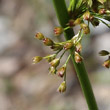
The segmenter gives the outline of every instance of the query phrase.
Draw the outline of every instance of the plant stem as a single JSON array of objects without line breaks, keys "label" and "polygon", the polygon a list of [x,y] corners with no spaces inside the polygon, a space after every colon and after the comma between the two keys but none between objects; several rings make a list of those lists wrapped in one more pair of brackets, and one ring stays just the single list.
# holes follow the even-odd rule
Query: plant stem
[{"label": "plant stem", "polygon": [[[76,71],[77,75],[78,78],[83,92],[87,102],[89,110],[98,110],[98,109],[95,98],[93,92],[88,76],[83,62],[76,64],[78,63],[75,63],[73,52],[72,48],[70,51],[72,60]],[[65,2],[64,0],[53,0],[53,2],[56,12],[60,25],[64,28],[65,28],[67,23],[68,23],[69,19],[69,17]],[[68,29],[67,31],[66,29],[64,33],[66,40],[70,40],[74,35],[74,33],[72,29]]]}]

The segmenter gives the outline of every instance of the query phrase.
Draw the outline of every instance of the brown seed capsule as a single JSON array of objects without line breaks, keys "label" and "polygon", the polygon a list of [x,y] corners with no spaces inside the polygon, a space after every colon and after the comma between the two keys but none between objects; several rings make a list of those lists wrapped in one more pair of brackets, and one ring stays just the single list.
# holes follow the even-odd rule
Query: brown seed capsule
[{"label": "brown seed capsule", "polygon": [[61,68],[57,70],[57,72],[58,76],[63,77],[66,72],[66,64],[64,64]]},{"label": "brown seed capsule", "polygon": [[77,52],[81,52],[82,51],[82,47],[81,43],[78,43],[76,46],[76,50]]},{"label": "brown seed capsule", "polygon": [[58,58],[55,59],[50,62],[50,64],[51,66],[56,67],[59,65],[60,61],[60,59]]},{"label": "brown seed capsule", "polygon": [[101,15],[106,14],[106,10],[104,9],[100,9],[99,12],[99,14],[103,14]]},{"label": "brown seed capsule", "polygon": [[63,28],[61,27],[56,27],[55,26],[54,31],[55,36],[58,36],[62,34],[63,32]]},{"label": "brown seed capsule", "polygon": [[46,46],[52,46],[54,44],[52,40],[49,38],[45,38],[44,37],[43,42]]},{"label": "brown seed capsule", "polygon": [[41,61],[43,58],[39,56],[36,56],[32,58],[33,62],[33,64],[35,64]]},{"label": "brown seed capsule", "polygon": [[89,26],[87,24],[83,23],[80,25],[84,32],[84,34],[89,34],[90,32]]},{"label": "brown seed capsule", "polygon": [[38,32],[35,36],[35,38],[40,39],[38,40],[43,40],[44,39],[44,35],[42,33]]},{"label": "brown seed capsule", "polygon": [[110,59],[109,59],[107,60],[103,63],[104,68],[105,67],[108,68],[110,68]]},{"label": "brown seed capsule", "polygon": [[78,52],[75,52],[75,61],[76,63],[80,63],[82,61],[82,57],[80,56]]},{"label": "brown seed capsule", "polygon": [[71,48],[72,48],[73,44],[72,42],[68,42],[64,45],[64,49],[67,50]]},{"label": "brown seed capsule", "polygon": [[64,80],[60,85],[58,89],[58,92],[62,93],[66,91],[66,82]]}]

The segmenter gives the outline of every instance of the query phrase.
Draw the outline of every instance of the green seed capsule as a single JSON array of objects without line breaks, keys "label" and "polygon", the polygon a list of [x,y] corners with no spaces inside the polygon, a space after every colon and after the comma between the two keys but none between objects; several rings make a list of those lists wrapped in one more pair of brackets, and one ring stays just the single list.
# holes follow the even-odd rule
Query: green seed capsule
[{"label": "green seed capsule", "polygon": [[57,72],[58,76],[63,77],[66,72],[66,65],[65,63],[62,67],[57,70]]},{"label": "green seed capsule", "polygon": [[75,52],[75,61],[76,63],[80,63],[82,61],[82,57],[80,56],[78,52]]},{"label": "green seed capsule", "polygon": [[44,35],[42,33],[38,32],[35,36],[35,38],[40,39],[38,40],[43,40],[44,39]]},{"label": "green seed capsule", "polygon": [[77,18],[74,22],[74,25],[79,25],[81,22],[82,21],[81,18]]},{"label": "green seed capsule", "polygon": [[110,68],[110,59],[109,59],[107,60],[103,63],[104,68],[105,67],[108,68]]},{"label": "green seed capsule", "polygon": [[50,64],[51,66],[56,67],[59,65],[60,61],[60,59],[58,58],[55,59],[50,62]]},{"label": "green seed capsule", "polygon": [[71,48],[72,48],[73,44],[72,42],[68,42],[64,45],[64,49],[67,50]]},{"label": "green seed capsule", "polygon": [[36,56],[32,58],[33,62],[33,64],[35,64],[41,61],[43,58],[39,56]]},{"label": "green seed capsule", "polygon": [[88,11],[84,13],[83,16],[84,20],[89,20],[90,18],[90,12]]},{"label": "green seed capsule", "polygon": [[66,82],[64,80],[60,85],[58,89],[58,92],[62,93],[66,91]]},{"label": "green seed capsule", "polygon": [[87,24],[83,23],[80,25],[84,32],[84,34],[89,34],[90,32],[89,26]]},{"label": "green seed capsule", "polygon": [[54,30],[54,35],[57,36],[61,35],[63,32],[63,28],[61,27],[55,27]]},{"label": "green seed capsule", "polygon": [[81,52],[82,51],[82,47],[81,43],[78,43],[76,46],[76,50],[77,52]]},{"label": "green seed capsule", "polygon": [[49,68],[49,73],[54,74],[56,74],[56,68],[52,66]]},{"label": "green seed capsule", "polygon": [[49,38],[45,38],[44,37],[43,42],[46,46],[52,46],[54,44],[52,40]]}]

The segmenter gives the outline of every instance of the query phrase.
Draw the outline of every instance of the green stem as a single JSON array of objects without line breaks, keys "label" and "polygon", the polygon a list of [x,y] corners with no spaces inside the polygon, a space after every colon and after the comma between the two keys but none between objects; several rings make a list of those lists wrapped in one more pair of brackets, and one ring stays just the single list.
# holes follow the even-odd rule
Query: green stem
[{"label": "green stem", "polygon": [[[87,102],[89,110],[98,110],[98,109],[95,98],[93,92],[88,76],[83,62],[82,62],[79,64],[75,63],[74,56],[72,52],[74,50],[70,50],[72,60],[76,71],[77,75],[78,78],[83,92]],[[60,25],[64,28],[65,28],[67,23],[68,23],[69,19],[69,17],[65,2],[64,0],[53,0],[53,2],[56,12]],[[71,39],[74,35],[74,33],[72,29],[67,29],[69,30],[65,30],[64,34],[66,39],[67,40]]]}]

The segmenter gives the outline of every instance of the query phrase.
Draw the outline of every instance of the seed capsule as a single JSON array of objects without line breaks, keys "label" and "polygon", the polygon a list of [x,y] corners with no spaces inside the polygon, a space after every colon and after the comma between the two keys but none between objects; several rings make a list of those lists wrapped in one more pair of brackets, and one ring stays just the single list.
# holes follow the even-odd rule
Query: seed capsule
[{"label": "seed capsule", "polygon": [[55,59],[50,62],[50,64],[51,66],[56,67],[59,65],[60,61],[60,59],[58,58]]},{"label": "seed capsule", "polygon": [[90,12],[88,11],[86,12],[85,12],[83,16],[84,20],[89,20],[90,18]]},{"label": "seed capsule", "polygon": [[49,73],[54,74],[56,74],[56,68],[52,66],[49,68]]},{"label": "seed capsule", "polygon": [[35,38],[40,39],[38,40],[43,40],[44,39],[44,35],[42,33],[38,32],[35,36]]},{"label": "seed capsule", "polygon": [[74,25],[79,25],[81,22],[82,21],[81,18],[77,18],[74,22]]},{"label": "seed capsule", "polygon": [[84,32],[84,34],[89,34],[90,32],[89,26],[87,24],[83,23],[80,25]]},{"label": "seed capsule", "polygon": [[62,34],[63,32],[63,28],[61,27],[56,27],[55,26],[54,31],[55,36],[58,36]]},{"label": "seed capsule", "polygon": [[58,89],[58,92],[62,93],[66,91],[66,82],[64,80],[60,85]]},{"label": "seed capsule", "polygon": [[49,38],[45,38],[44,37],[43,42],[46,46],[52,46],[54,44],[52,40]]},{"label": "seed capsule", "polygon": [[80,63],[82,61],[82,57],[80,56],[78,52],[75,52],[75,61],[76,63]]},{"label": "seed capsule", "polygon": [[108,68],[110,68],[110,59],[109,59],[107,60],[103,63],[104,68],[105,67]]},{"label": "seed capsule", "polygon": [[57,70],[57,72],[58,76],[63,77],[66,72],[66,64],[64,64],[61,68]]},{"label": "seed capsule", "polygon": [[33,64],[35,64],[41,61],[43,58],[39,56],[36,56],[32,58],[33,62]]},{"label": "seed capsule", "polygon": [[71,48],[72,48],[73,44],[72,42],[68,42],[64,45],[64,49],[67,50]]},{"label": "seed capsule", "polygon": [[81,43],[78,43],[76,46],[76,50],[77,52],[81,52],[82,51],[82,47]]}]

